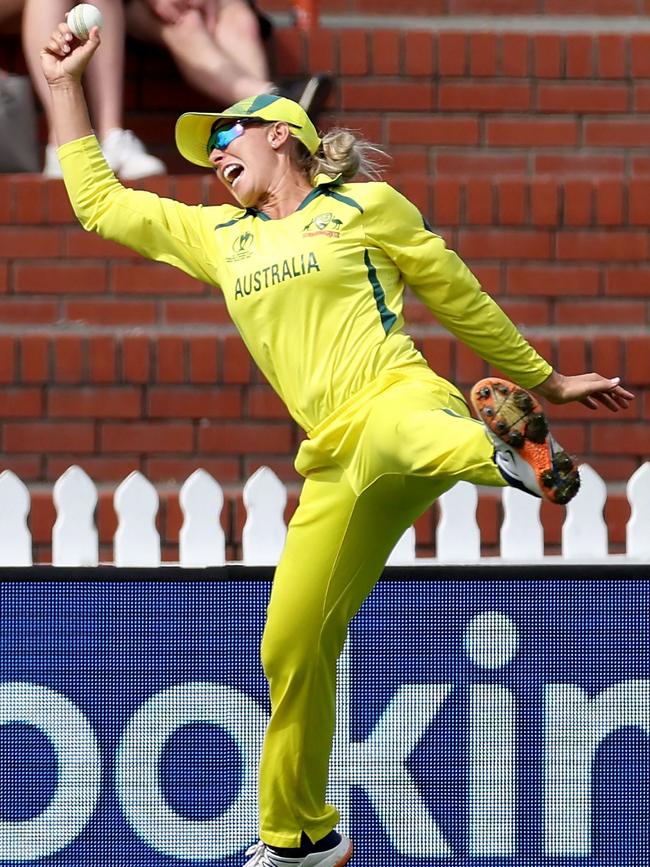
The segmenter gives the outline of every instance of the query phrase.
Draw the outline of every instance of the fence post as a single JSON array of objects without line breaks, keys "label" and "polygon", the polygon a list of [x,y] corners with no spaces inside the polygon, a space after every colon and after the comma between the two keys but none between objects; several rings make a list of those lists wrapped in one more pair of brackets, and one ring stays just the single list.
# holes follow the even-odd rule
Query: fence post
[{"label": "fence post", "polygon": [[502,558],[510,560],[525,560],[541,558],[544,553],[544,540],[543,529],[540,519],[540,510],[541,500],[515,488],[507,487],[502,489],[502,500],[504,515],[500,530],[500,554]]},{"label": "fence post", "polygon": [[186,480],[179,493],[179,501],[184,517],[184,521],[179,536],[179,560],[181,565],[189,567],[218,566],[225,564],[225,536],[220,521],[224,500],[222,488],[211,475],[202,469],[197,469]]},{"label": "fence post", "polygon": [[53,528],[52,541],[52,563],[56,566],[98,566],[98,534],[94,521],[94,515],[97,502],[97,489],[89,477],[79,466],[70,466],[59,478],[53,487],[53,499],[57,513],[57,518]]},{"label": "fence post", "polygon": [[31,566],[33,562],[32,553],[32,539],[27,523],[31,503],[29,491],[24,483],[10,470],[5,470],[0,475],[0,566]]},{"label": "fence post", "polygon": [[608,554],[608,531],[603,515],[603,511],[607,495],[606,485],[599,475],[588,465],[584,464],[580,468],[581,487],[578,493],[568,504],[566,517],[562,529],[562,553],[565,558],[574,559],[584,559],[605,558]]},{"label": "fence post", "polygon": [[479,560],[481,551],[480,531],[476,519],[476,512],[478,500],[478,492],[476,486],[467,482],[461,481],[439,498],[441,517],[436,530],[436,553],[438,561],[463,562]]},{"label": "fence post", "polygon": [[269,467],[260,467],[247,481],[243,490],[243,500],[247,513],[246,521],[242,535],[242,554],[244,563],[248,565],[277,565],[286,537],[286,526],[284,520],[284,512],[287,500],[287,495],[285,487]]},{"label": "fence post", "polygon": [[388,558],[386,565],[413,565],[416,561],[416,537],[415,528],[411,525],[402,535],[395,545]]},{"label": "fence post", "polygon": [[650,461],[638,468],[628,481],[626,490],[631,509],[631,516],[626,528],[626,552],[627,556],[650,560]]},{"label": "fence post", "polygon": [[116,489],[114,497],[114,505],[118,518],[118,526],[114,539],[114,565],[124,567],[156,567],[160,565],[161,557],[160,538],[155,525],[159,504],[159,497],[154,487],[139,471],[133,471]]}]

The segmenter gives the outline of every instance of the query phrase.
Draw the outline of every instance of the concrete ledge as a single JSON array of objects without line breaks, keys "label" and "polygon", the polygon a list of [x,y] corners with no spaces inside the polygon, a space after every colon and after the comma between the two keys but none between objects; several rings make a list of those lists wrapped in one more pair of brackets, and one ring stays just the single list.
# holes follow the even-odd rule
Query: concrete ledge
[{"label": "concrete ledge", "polygon": [[[441,32],[445,31],[484,32],[502,33],[506,32],[547,33],[650,33],[650,17],[636,16],[590,16],[502,15],[458,16],[346,15],[324,14],[320,18],[320,27],[335,29],[392,29]],[[293,25],[293,17],[287,13],[272,13],[271,17],[277,27],[288,27]]]}]

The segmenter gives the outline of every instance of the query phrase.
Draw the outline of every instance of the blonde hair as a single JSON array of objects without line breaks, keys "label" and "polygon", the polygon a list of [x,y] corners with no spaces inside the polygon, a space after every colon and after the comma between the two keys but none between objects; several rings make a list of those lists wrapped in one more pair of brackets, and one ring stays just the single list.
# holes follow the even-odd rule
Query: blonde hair
[{"label": "blonde hair", "polygon": [[381,149],[366,140],[356,137],[352,130],[341,128],[333,128],[322,137],[319,150],[312,156],[300,141],[294,139],[295,145],[294,156],[299,168],[306,173],[312,183],[317,175],[323,173],[334,179],[340,175],[345,182],[360,174],[372,180],[380,180],[384,160],[388,157]]}]

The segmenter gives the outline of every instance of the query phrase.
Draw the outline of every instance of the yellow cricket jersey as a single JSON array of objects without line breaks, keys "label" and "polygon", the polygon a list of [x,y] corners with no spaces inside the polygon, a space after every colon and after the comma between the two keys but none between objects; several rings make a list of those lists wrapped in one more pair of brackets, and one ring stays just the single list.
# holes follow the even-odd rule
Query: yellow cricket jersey
[{"label": "yellow cricket jersey", "polygon": [[64,144],[59,150],[66,186],[76,214],[84,228],[128,246],[151,259],[172,264],[199,280],[220,287],[234,323],[257,364],[298,423],[309,432],[337,413],[343,404],[386,373],[412,374],[429,367],[404,330],[403,305],[405,283],[418,295],[445,328],[520,385],[534,388],[550,374],[552,367],[533,350],[460,259],[428,226],[415,206],[386,183],[338,183],[323,175],[296,211],[283,219],[271,219],[261,211],[230,206],[192,206],[123,187],[107,166],[94,135]]}]

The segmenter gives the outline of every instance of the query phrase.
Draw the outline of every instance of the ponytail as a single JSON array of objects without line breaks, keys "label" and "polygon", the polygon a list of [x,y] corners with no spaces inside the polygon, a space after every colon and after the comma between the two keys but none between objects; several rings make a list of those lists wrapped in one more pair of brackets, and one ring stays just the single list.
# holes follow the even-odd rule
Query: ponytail
[{"label": "ponytail", "polygon": [[383,159],[386,155],[383,151],[366,140],[358,138],[349,129],[335,128],[323,135],[319,149],[312,157],[300,142],[296,140],[296,159],[300,168],[306,173],[312,183],[318,174],[325,174],[332,178],[341,176],[343,181],[349,181],[359,174],[373,180],[380,180]]}]

